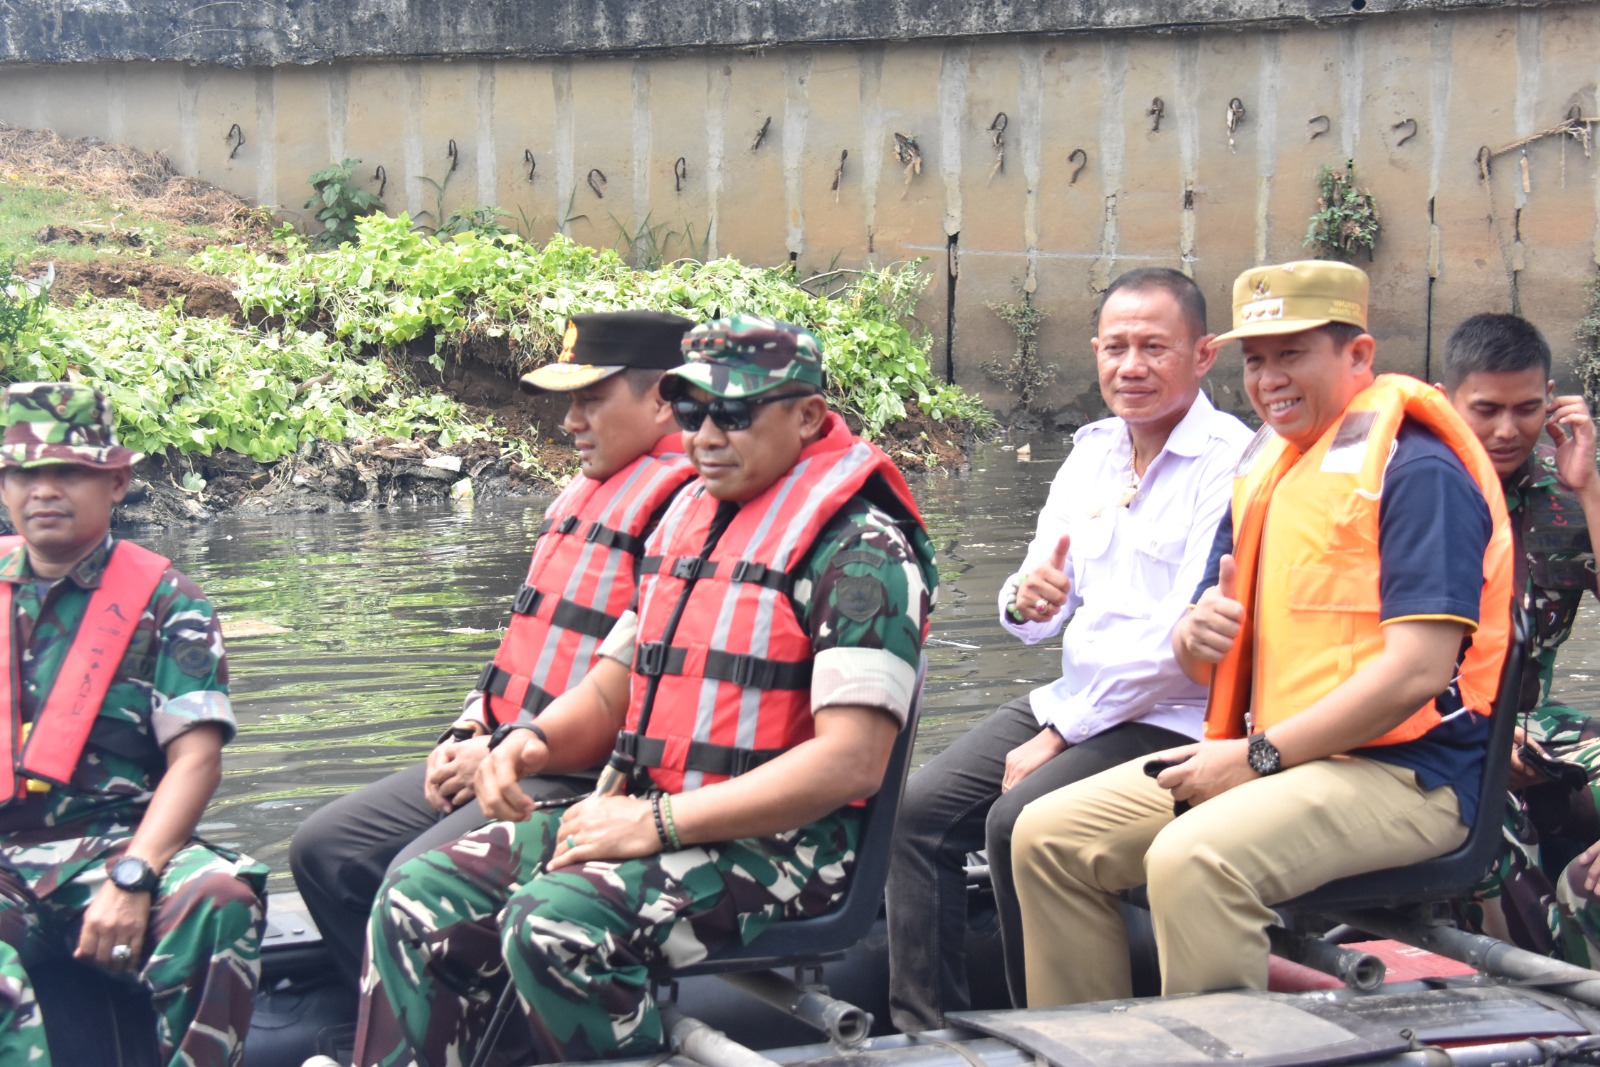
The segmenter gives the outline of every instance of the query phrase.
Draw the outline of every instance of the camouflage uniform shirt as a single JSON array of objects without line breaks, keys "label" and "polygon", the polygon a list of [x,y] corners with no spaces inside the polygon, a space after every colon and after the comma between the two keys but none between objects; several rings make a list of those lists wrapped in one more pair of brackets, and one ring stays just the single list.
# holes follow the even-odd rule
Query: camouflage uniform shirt
[{"label": "camouflage uniform shirt", "polygon": [[[1537,699],[1532,699],[1531,682],[1523,701],[1523,710],[1549,702],[1557,651],[1570,635],[1585,591],[1596,589],[1595,560],[1580,505],[1572,495],[1558,484],[1553,449],[1542,445],[1517,474],[1503,481],[1507,507],[1528,567],[1527,592],[1533,619],[1533,656],[1539,683]],[[1570,739],[1543,736],[1538,723],[1529,724],[1537,740],[1559,742]]]},{"label": "camouflage uniform shirt", "polygon": [[[220,628],[213,608],[196,585],[175,569],[168,568],[144,610],[93,726],[69,788],[58,787],[0,807],[0,844],[8,848],[76,838],[121,839],[136,827],[166,767],[165,745],[200,723],[220,725],[225,743],[236,731],[227,688],[227,669]],[[21,720],[30,723],[51,690],[94,589],[100,585],[114,542],[109,538],[64,577],[51,583],[34,577],[22,545],[0,557],[0,579],[13,585],[13,655],[20,668]],[[72,870],[55,870],[51,881],[68,879],[102,849],[76,848],[80,863]]]},{"label": "camouflage uniform shirt", "polygon": [[[847,705],[873,707],[889,711],[903,723],[909,711],[921,652],[923,628],[937,595],[937,573],[933,551],[924,530],[913,521],[896,521],[889,513],[857,495],[821,531],[810,554],[795,573],[793,597],[799,623],[810,636],[814,655],[811,692],[811,710]],[[625,614],[601,647],[600,654],[628,665],[633,661],[637,616],[631,611]]]}]

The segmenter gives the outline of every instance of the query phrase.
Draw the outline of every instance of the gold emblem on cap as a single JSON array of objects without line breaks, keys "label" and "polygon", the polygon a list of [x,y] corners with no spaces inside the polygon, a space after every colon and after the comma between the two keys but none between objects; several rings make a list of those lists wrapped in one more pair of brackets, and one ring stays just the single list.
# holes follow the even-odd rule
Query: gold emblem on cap
[{"label": "gold emblem on cap", "polygon": [[1257,278],[1252,290],[1253,295],[1258,299],[1267,298],[1270,294],[1270,288],[1267,276],[1264,275]]},{"label": "gold emblem on cap", "polygon": [[558,358],[558,362],[571,362],[574,358],[574,348],[578,335],[577,323],[570,321],[563,338],[563,346]]}]

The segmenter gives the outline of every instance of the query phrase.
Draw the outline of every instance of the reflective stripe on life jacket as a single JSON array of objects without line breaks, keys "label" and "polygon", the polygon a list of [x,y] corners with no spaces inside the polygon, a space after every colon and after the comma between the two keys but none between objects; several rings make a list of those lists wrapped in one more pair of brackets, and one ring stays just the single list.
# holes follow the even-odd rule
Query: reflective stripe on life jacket
[{"label": "reflective stripe on life jacket", "polygon": [[[6,714],[0,716],[0,798],[21,799],[28,778],[64,786],[70,782],[93,726],[142,615],[171,561],[131,542],[119,541],[114,545],[98,587],[93,590],[59,672],[22,745],[20,650],[15,642],[12,582],[0,582],[0,636],[7,653],[0,657],[0,690],[10,702]],[[23,544],[21,537],[0,538],[0,556]]]},{"label": "reflective stripe on life jacket", "polygon": [[810,699],[812,645],[789,596],[794,571],[803,563],[820,532],[850,499],[876,481],[874,500],[921,524],[920,514],[899,471],[881,449],[850,434],[839,416],[831,414],[823,436],[803,450],[797,463],[783,478],[738,509],[708,556],[700,558],[719,504],[698,482],[673,502],[651,539],[642,569],[637,640],[627,723],[618,745],[664,790],[678,792],[742,773],[814,736]]},{"label": "reflective stripe on life jacket", "polygon": [[1207,738],[1243,737],[1247,710],[1256,731],[1263,731],[1307,708],[1381,653],[1379,523],[1384,478],[1403,419],[1411,418],[1432,432],[1460,458],[1487,502],[1493,526],[1484,558],[1478,621],[1450,687],[1394,729],[1367,744],[1388,745],[1419,738],[1450,712],[1463,708],[1486,716],[1493,706],[1510,639],[1514,547],[1499,479],[1480,443],[1438,390],[1405,375],[1382,375],[1352,400],[1336,423],[1304,454],[1266,429],[1246,451],[1235,480],[1232,510],[1238,599],[1245,609],[1241,633],[1213,675],[1205,729]]},{"label": "reflective stripe on life jacket", "polygon": [[486,713],[494,725],[533,717],[589,670],[599,645],[632,601],[637,561],[644,549],[644,537],[674,494],[694,475],[682,451],[682,435],[676,432],[663,436],[652,450],[602,482],[580,475],[550,505],[533,552],[527,577],[514,601],[510,623],[493,661],[486,663],[475,687],[485,692]]}]

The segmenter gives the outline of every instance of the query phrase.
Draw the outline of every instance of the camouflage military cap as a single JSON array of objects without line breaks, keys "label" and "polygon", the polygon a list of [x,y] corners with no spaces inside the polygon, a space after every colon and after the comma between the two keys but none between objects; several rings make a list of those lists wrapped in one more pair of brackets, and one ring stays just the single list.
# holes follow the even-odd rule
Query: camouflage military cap
[{"label": "camouflage military cap", "polygon": [[728,398],[757,395],[791,382],[822,390],[826,382],[820,343],[810,330],[762,316],[737,315],[696,325],[682,340],[686,364],[667,373],[663,379],[663,395],[684,387],[681,383],[696,386],[717,397]]},{"label": "camouflage military cap", "polygon": [[0,469],[37,467],[52,464],[74,464],[104,469],[129,467],[143,456],[116,443],[110,403],[102,393],[85,386],[63,383],[35,382],[13,384],[5,392],[5,432],[0,448]]}]

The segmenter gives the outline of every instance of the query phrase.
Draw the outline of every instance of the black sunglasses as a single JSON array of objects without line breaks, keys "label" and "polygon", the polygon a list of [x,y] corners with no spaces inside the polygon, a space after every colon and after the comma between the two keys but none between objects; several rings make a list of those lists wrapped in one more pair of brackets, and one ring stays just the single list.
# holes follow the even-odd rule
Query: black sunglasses
[{"label": "black sunglasses", "polygon": [[785,400],[797,399],[818,394],[801,392],[750,398],[716,398],[703,402],[688,396],[679,396],[670,401],[675,420],[683,431],[692,432],[700,428],[708,415],[719,430],[734,431],[748,429],[752,423],[757,406]]}]

